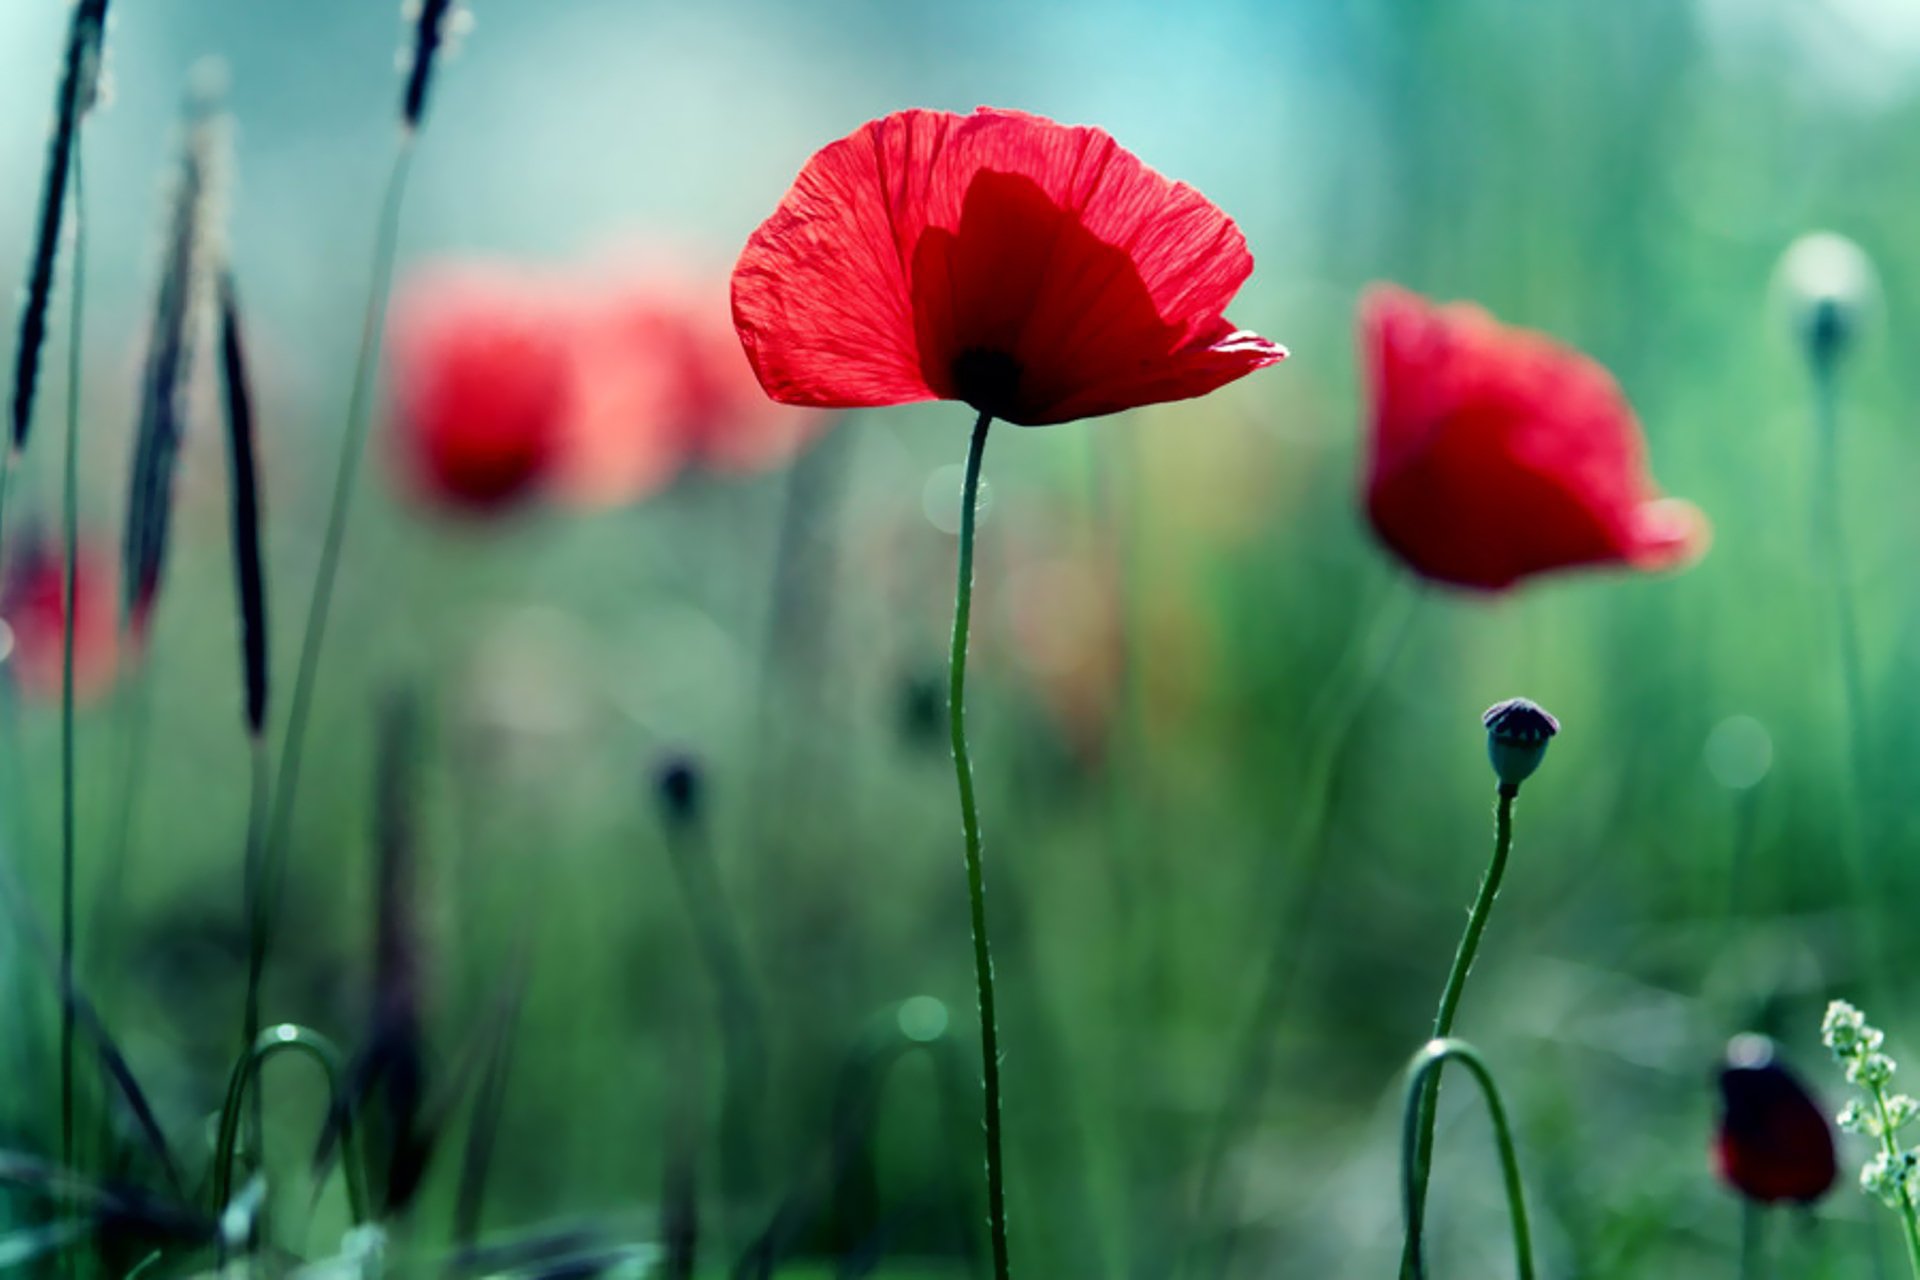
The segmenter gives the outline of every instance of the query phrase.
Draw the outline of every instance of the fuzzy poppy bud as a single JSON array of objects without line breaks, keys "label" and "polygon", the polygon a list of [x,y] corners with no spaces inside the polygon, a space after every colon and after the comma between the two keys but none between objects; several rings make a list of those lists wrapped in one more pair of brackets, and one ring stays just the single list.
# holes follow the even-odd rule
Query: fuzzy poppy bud
[{"label": "fuzzy poppy bud", "polygon": [[1494,705],[1483,714],[1482,721],[1488,733],[1489,759],[1503,789],[1515,789],[1536,771],[1543,759],[1549,742],[1559,730],[1559,722],[1537,704],[1525,698],[1512,698]]},{"label": "fuzzy poppy bud", "polygon": [[1717,1078],[1722,1106],[1713,1152],[1720,1179],[1746,1199],[1765,1204],[1784,1202],[1809,1204],[1826,1194],[1838,1176],[1833,1136],[1823,1110],[1800,1079],[1781,1062],[1771,1039],[1747,1033],[1731,1040]]},{"label": "fuzzy poppy bud", "polygon": [[1877,296],[1878,288],[1873,264],[1857,243],[1839,234],[1822,231],[1797,238],[1782,257],[1779,272],[1795,327],[1815,365],[1828,366],[1841,358],[1856,339]]},{"label": "fuzzy poppy bud", "polygon": [[655,774],[655,788],[664,816],[673,824],[683,826],[697,821],[700,813],[704,782],[698,764],[689,756],[674,756],[660,765]]}]

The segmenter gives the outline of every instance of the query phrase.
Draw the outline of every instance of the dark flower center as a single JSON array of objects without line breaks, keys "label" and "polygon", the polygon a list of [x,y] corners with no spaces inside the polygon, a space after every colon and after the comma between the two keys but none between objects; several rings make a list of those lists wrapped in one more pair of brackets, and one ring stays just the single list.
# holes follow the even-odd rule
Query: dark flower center
[{"label": "dark flower center", "polygon": [[970,347],[961,351],[953,360],[951,373],[955,396],[978,411],[1005,419],[1016,408],[1018,391],[1023,372],[1022,364],[1008,353],[996,348]]}]

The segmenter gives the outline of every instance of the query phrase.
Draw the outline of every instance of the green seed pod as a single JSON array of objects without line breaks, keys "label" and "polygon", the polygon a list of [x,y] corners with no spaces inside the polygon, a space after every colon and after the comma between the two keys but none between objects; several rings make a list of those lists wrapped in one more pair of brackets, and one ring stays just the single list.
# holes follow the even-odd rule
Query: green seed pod
[{"label": "green seed pod", "polygon": [[1534,702],[1524,698],[1513,698],[1494,705],[1483,714],[1482,721],[1487,730],[1490,762],[1503,789],[1515,789],[1536,771],[1543,759],[1549,742],[1559,729],[1558,721]]}]

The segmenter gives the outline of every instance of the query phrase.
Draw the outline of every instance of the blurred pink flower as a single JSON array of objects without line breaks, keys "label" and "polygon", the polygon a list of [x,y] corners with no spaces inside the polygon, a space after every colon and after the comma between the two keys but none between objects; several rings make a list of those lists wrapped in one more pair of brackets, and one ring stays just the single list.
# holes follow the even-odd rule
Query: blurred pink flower
[{"label": "blurred pink flower", "polygon": [[539,492],[560,455],[572,391],[569,341],[573,327],[564,295],[535,275],[513,267],[452,262],[421,270],[403,285],[395,301],[389,350],[393,372],[392,459],[409,494],[433,505],[477,515],[495,514]]},{"label": "blurred pink flower", "polygon": [[689,278],[638,267],[616,267],[579,291],[571,351],[574,389],[563,454],[554,478],[554,492],[563,502],[602,507],[640,498],[667,486],[683,470],[698,467],[724,473],[741,473],[781,466],[832,420],[829,415],[773,405],[764,397],[732,330],[725,277]]},{"label": "blurred pink flower", "polygon": [[[11,557],[0,592],[0,613],[11,634],[11,650],[5,662],[14,684],[23,696],[38,701],[54,701],[61,697],[66,626],[65,563],[59,543],[30,533],[20,537],[20,550]],[[116,623],[117,594],[112,552],[103,544],[83,535],[76,564],[74,655],[75,703],[84,704],[98,700],[112,687],[118,662]]]}]

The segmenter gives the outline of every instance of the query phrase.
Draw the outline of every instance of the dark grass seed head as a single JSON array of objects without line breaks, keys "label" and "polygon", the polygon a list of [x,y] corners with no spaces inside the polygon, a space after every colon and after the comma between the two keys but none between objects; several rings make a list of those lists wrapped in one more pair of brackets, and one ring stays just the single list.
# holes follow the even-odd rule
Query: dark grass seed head
[{"label": "dark grass seed head", "polygon": [[237,291],[231,272],[224,271],[219,280],[220,360],[226,413],[231,500],[231,534],[240,622],[245,719],[249,732],[257,738],[264,733],[269,692],[268,619],[261,543],[261,512],[256,455],[253,405]]},{"label": "dark grass seed head", "polygon": [[410,0],[403,12],[413,26],[413,51],[407,63],[407,76],[402,105],[403,127],[410,132],[418,130],[424,116],[434,67],[445,46],[463,32],[466,15],[456,0]]},{"label": "dark grass seed head", "polygon": [[15,451],[24,448],[31,426],[59,247],[82,118],[99,102],[108,0],[80,0],[74,8],[63,53],[63,69],[55,103],[55,121],[49,143],[36,235],[30,259],[18,330],[10,406],[11,443]]},{"label": "dark grass seed head", "polygon": [[173,486],[179,450],[188,425],[191,379],[213,317],[217,268],[224,255],[222,229],[229,131],[221,106],[226,74],[216,63],[202,63],[193,73],[184,110],[184,135],[168,213],[161,266],[141,378],[135,452],[130,476],[123,557],[123,622],[135,635],[143,631],[159,590],[170,529]]}]

